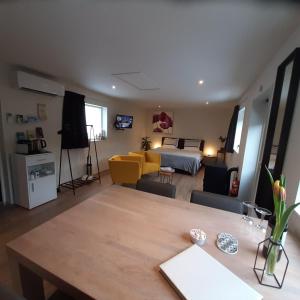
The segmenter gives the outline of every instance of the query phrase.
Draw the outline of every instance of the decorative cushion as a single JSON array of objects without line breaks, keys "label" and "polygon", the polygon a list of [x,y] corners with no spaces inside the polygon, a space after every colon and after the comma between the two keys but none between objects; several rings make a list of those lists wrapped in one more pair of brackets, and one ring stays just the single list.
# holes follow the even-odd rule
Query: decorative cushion
[{"label": "decorative cushion", "polygon": [[199,152],[199,147],[194,147],[190,146],[192,147],[186,147],[185,145],[184,150],[189,151],[194,151],[192,152],[197,151]]},{"label": "decorative cushion", "polygon": [[185,140],[184,143],[184,148],[189,147],[195,147],[199,149],[200,145],[200,140],[196,140],[197,139],[193,140]]},{"label": "decorative cushion", "polygon": [[163,147],[161,148],[170,149],[176,149],[178,148],[174,145],[170,145],[166,144],[168,145],[165,144],[161,146]]},{"label": "decorative cushion", "polygon": [[178,140],[180,139],[174,138],[165,138],[163,142],[163,145],[172,145],[176,147],[178,146]]}]

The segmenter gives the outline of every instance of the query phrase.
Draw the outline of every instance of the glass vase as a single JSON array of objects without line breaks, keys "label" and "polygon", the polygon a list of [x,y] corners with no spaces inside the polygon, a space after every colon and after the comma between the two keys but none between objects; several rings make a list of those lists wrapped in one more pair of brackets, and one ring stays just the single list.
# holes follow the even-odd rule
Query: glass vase
[{"label": "glass vase", "polygon": [[278,262],[279,255],[281,247],[281,246],[280,242],[272,241],[274,240],[270,239],[269,249],[266,264],[266,273],[271,276],[274,274],[277,262]]},{"label": "glass vase", "polygon": [[[285,278],[289,263],[289,260],[284,248],[281,243],[281,241],[274,241],[272,238],[274,237],[270,237],[258,243],[255,260],[253,269],[256,276],[258,280],[261,285],[267,286],[275,288],[282,288]],[[261,252],[262,248],[265,244],[267,242],[267,255],[266,259],[257,259],[260,257],[259,253]],[[280,264],[280,268],[276,268],[278,262],[278,258],[281,252],[282,256],[282,259]]]}]

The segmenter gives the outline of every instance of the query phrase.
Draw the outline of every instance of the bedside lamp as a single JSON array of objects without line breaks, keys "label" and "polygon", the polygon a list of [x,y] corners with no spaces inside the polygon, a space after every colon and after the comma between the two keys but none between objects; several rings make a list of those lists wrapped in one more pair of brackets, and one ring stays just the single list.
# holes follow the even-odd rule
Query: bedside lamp
[{"label": "bedside lamp", "polygon": [[206,155],[209,157],[213,156],[215,153],[215,149],[212,147],[207,147],[205,153],[206,151]]},{"label": "bedside lamp", "polygon": [[159,142],[155,142],[153,146],[153,150],[154,149],[161,147],[161,143]]}]

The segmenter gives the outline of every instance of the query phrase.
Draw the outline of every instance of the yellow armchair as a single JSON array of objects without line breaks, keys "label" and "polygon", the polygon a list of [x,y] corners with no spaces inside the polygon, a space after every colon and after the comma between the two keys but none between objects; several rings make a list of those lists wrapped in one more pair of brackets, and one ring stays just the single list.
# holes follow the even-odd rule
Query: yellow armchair
[{"label": "yellow armchair", "polygon": [[120,184],[125,183],[134,184],[141,178],[142,172],[142,164],[143,158],[138,156],[122,155],[116,155],[108,159],[110,172],[113,183],[118,183]]},{"label": "yellow armchair", "polygon": [[142,175],[150,173],[159,172],[161,164],[161,157],[159,153],[157,153],[150,151],[138,151],[134,152],[128,152],[129,156],[138,157],[138,156],[142,158]]}]

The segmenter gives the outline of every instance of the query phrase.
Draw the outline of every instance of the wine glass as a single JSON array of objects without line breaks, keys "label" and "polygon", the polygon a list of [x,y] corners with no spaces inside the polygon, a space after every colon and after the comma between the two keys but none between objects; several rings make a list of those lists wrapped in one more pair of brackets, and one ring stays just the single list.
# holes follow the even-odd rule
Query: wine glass
[{"label": "wine glass", "polygon": [[260,207],[256,207],[255,209],[257,213],[259,213],[261,216],[260,223],[255,226],[260,230],[264,232],[266,232],[266,227],[263,226],[263,222],[266,216],[268,216],[272,215],[272,212],[269,210],[265,208]]},{"label": "wine glass", "polygon": [[242,220],[246,221],[249,225],[252,225],[253,223],[253,219],[249,216],[249,212],[251,209],[255,209],[256,208],[256,204],[251,203],[253,202],[247,201],[243,201],[243,204],[246,208],[247,206],[247,214],[245,215],[243,215]]}]

